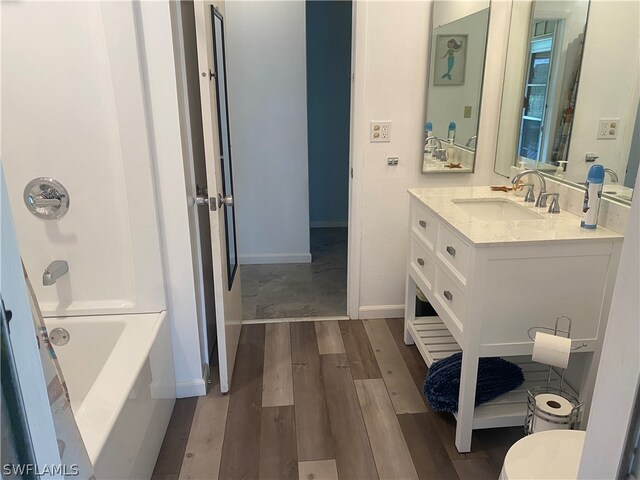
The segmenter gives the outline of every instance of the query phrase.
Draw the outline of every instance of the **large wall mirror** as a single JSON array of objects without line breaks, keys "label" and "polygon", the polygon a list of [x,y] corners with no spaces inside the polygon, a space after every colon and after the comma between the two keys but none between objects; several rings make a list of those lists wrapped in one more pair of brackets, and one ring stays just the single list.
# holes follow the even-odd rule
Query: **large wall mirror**
[{"label": "large wall mirror", "polygon": [[430,61],[422,172],[427,173],[474,173],[475,155],[485,62],[490,6],[489,1],[464,1],[434,0]]},{"label": "large wall mirror", "polygon": [[537,169],[564,182],[583,185],[588,169],[595,162],[605,165],[608,173],[604,190],[606,196],[624,203],[630,202],[637,173],[640,154],[638,115],[639,80],[638,57],[640,50],[638,20],[640,13],[640,1],[536,0],[513,2],[496,156],[495,173],[510,177],[513,165]]}]

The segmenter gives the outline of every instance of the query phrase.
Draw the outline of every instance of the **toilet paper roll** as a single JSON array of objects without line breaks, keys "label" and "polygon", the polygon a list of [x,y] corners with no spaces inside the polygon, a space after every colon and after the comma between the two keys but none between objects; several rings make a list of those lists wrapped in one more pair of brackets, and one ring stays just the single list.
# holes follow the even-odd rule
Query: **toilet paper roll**
[{"label": "toilet paper roll", "polygon": [[[568,417],[573,410],[574,406],[570,401],[559,395],[546,393],[548,394],[540,394],[535,397],[536,406],[536,410],[532,425],[532,433],[550,430],[565,430],[571,428]],[[567,417],[567,423],[559,424],[559,420],[551,415],[558,415]]]},{"label": "toilet paper roll", "polygon": [[535,336],[532,360],[538,362],[564,369],[568,364],[571,347],[571,339],[544,333],[538,331]]}]

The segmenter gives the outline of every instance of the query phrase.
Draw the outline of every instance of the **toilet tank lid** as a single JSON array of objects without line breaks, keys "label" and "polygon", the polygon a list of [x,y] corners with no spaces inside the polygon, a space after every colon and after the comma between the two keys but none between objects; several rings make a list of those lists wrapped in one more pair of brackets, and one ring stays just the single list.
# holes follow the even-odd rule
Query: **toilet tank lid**
[{"label": "toilet tank lid", "polygon": [[577,479],[578,471],[586,432],[577,430],[550,430],[529,435],[516,442],[509,450],[505,458],[501,479],[507,480],[524,479],[532,480],[541,479]]}]

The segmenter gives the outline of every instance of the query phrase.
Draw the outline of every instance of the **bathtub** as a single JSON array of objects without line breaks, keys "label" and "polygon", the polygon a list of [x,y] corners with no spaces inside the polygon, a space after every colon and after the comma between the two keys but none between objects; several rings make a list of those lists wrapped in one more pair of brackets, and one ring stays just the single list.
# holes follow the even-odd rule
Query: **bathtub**
[{"label": "bathtub", "polygon": [[175,385],[169,327],[166,312],[145,314],[45,318],[50,335],[54,328],[63,328],[69,332],[69,340],[67,344],[54,347],[67,383],[73,412],[98,479],[147,479],[151,476],[175,402]]}]

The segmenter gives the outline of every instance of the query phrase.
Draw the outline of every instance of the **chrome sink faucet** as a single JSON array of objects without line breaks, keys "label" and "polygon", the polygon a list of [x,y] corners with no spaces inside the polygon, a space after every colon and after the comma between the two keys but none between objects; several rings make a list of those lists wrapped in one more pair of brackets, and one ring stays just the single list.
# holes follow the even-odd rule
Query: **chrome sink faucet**
[{"label": "chrome sink faucet", "polygon": [[69,270],[68,263],[63,260],[55,260],[48,265],[45,270],[42,278],[44,286],[50,286],[56,283],[57,279],[61,277],[66,274]]},{"label": "chrome sink faucet", "polygon": [[[438,137],[434,136],[428,136],[425,141],[425,149],[424,147],[425,153],[429,154],[433,157],[438,157],[438,152],[443,151],[442,146],[442,141]],[[435,142],[435,146],[429,144]]]},{"label": "chrome sink faucet", "polygon": [[540,206],[543,208],[546,207],[546,201],[549,196],[552,199],[548,209],[548,213],[555,214],[560,213],[559,198],[559,193],[544,193],[541,202],[542,202]]},{"label": "chrome sink faucet", "polygon": [[517,185],[518,181],[526,175],[534,175],[538,177],[540,181],[541,189],[536,200],[535,205],[536,207],[541,208],[545,206],[543,200],[545,197],[542,195],[546,193],[546,182],[544,177],[539,171],[528,169],[530,170],[525,170],[519,173],[513,177],[512,182],[513,185]]},{"label": "chrome sink faucet", "polygon": [[477,135],[473,135],[475,136],[470,137],[467,141],[465,145],[465,147],[470,147],[470,145],[472,142],[476,142],[477,144]]},{"label": "chrome sink faucet", "polygon": [[524,202],[527,203],[533,203],[535,202],[534,189],[534,184],[530,183],[528,184],[521,184],[522,188],[527,187],[527,192],[525,195]]},{"label": "chrome sink faucet", "polygon": [[617,184],[619,180],[619,178],[617,174],[613,169],[609,168],[605,168],[604,171],[610,175],[611,181],[613,184]]}]

